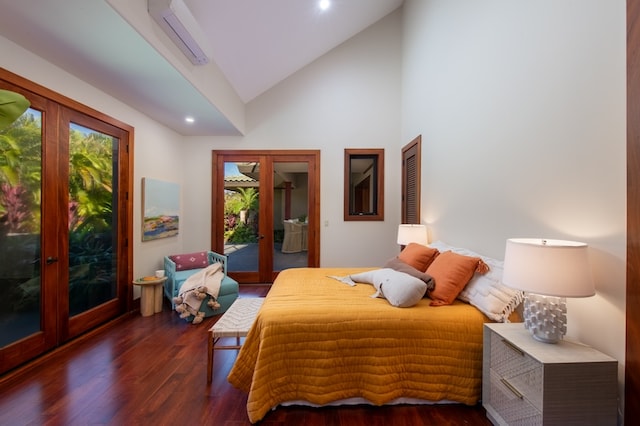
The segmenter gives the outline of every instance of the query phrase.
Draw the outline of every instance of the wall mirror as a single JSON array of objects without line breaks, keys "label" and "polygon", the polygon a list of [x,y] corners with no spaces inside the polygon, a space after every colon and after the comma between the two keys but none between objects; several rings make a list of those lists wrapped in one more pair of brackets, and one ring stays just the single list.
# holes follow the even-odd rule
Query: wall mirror
[{"label": "wall mirror", "polygon": [[345,149],[344,172],[344,221],[384,221],[384,149]]}]

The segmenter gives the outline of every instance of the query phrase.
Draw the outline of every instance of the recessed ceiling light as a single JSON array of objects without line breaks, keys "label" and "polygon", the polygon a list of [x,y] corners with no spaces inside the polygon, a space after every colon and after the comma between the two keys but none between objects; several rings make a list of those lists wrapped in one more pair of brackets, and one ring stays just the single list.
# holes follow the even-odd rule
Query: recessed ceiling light
[{"label": "recessed ceiling light", "polygon": [[320,0],[319,5],[320,9],[324,11],[325,10],[327,10],[330,6],[331,5],[330,0]]},{"label": "recessed ceiling light", "polygon": [[185,117],[185,122],[190,123],[194,123],[195,121],[196,120],[192,117],[190,116],[186,116],[188,117]]}]

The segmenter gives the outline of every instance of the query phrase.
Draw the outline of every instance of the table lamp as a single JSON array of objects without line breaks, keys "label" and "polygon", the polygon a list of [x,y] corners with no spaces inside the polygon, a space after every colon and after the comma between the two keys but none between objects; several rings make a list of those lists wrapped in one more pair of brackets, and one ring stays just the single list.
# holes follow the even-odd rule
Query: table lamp
[{"label": "table lamp", "polygon": [[588,254],[588,247],[585,243],[561,240],[522,238],[507,239],[505,253],[503,283],[508,286],[525,292],[524,311],[524,324],[536,340],[547,343],[557,343],[566,333],[566,297],[588,297],[596,294]]},{"label": "table lamp", "polygon": [[397,244],[403,247],[413,242],[425,245],[427,244],[427,229],[425,225],[419,224],[400,224],[398,228],[397,240]]}]

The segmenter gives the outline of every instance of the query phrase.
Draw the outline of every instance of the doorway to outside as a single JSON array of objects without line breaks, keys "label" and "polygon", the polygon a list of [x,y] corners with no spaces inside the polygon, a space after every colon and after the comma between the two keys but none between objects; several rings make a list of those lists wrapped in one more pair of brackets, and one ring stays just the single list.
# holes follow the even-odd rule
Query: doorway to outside
[{"label": "doorway to outside", "polygon": [[316,150],[301,150],[283,151],[237,150],[233,151],[213,151],[212,160],[212,227],[211,246],[216,251],[228,256],[227,273],[241,283],[259,283],[272,282],[281,270],[296,267],[319,267],[319,167],[320,153]]},{"label": "doorway to outside", "polygon": [[132,247],[132,209],[132,158],[133,128],[129,126],[27,80],[0,69],[0,89],[21,94],[29,101],[30,107],[12,124],[0,130],[0,301],[0,375],[77,337],[95,327],[121,315],[130,310],[130,294]]}]

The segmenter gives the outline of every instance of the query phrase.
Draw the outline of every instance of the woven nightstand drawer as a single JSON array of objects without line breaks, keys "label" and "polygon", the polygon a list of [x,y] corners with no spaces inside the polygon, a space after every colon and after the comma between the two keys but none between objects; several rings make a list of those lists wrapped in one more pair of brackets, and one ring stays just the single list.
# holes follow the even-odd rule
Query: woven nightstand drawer
[{"label": "woven nightstand drawer", "polygon": [[499,412],[504,420],[509,424],[528,425],[538,425],[542,424],[542,412],[530,401],[501,376],[494,371],[491,371],[490,384],[490,393],[489,397],[493,407]]},{"label": "woven nightstand drawer", "polygon": [[542,411],[543,375],[543,368],[542,364],[533,359],[517,347],[497,334],[492,332],[491,337],[491,357],[490,368],[499,378],[497,379],[505,382],[505,386],[510,387],[513,391],[523,395],[537,410]]}]

